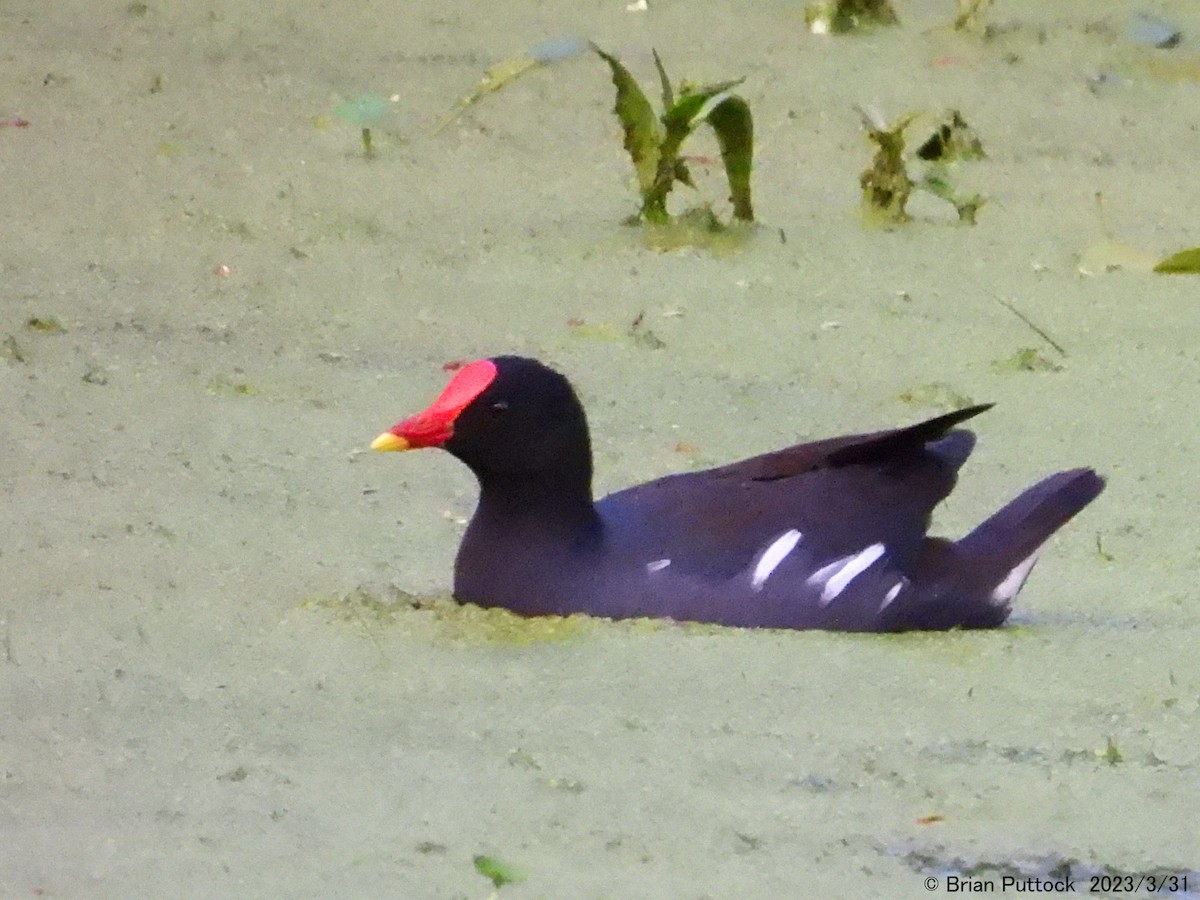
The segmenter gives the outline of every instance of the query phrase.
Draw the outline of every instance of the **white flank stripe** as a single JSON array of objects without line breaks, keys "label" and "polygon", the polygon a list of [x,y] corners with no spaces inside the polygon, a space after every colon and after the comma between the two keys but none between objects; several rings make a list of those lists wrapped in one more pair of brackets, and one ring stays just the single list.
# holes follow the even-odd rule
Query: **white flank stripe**
[{"label": "white flank stripe", "polygon": [[827,605],[837,598],[848,586],[852,580],[862,573],[884,555],[886,549],[882,543],[876,543],[846,559],[826,581],[820,599],[821,606]]},{"label": "white flank stripe", "polygon": [[884,599],[879,608],[880,613],[895,600],[904,586],[904,580],[902,579],[887,592]]},{"label": "white flank stripe", "polygon": [[836,559],[816,571],[806,579],[806,584],[810,586],[826,582],[832,574],[842,567],[852,558],[853,554]]},{"label": "white flank stripe", "polygon": [[654,573],[662,570],[666,568],[671,564],[671,560],[665,558],[650,562],[645,565],[647,572]]},{"label": "white flank stripe", "polygon": [[991,601],[997,605],[1004,605],[1010,603],[1021,589],[1031,570],[1038,558],[1038,552],[1034,552],[1022,562],[1012,569],[999,585],[993,590]]},{"label": "white flank stripe", "polygon": [[751,583],[754,590],[761,590],[767,580],[780,564],[802,539],[802,534],[799,530],[791,529],[779,536],[766,548],[755,567],[752,574]]}]

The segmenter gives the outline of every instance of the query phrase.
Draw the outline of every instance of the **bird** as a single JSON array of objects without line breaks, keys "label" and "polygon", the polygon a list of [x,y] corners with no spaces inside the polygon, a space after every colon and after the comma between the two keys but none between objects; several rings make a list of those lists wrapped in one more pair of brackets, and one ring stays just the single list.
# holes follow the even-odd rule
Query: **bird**
[{"label": "bird", "polygon": [[658,618],[742,627],[870,632],[993,628],[1003,625],[1045,542],[1101,493],[1106,481],[1090,467],[1054,473],[1033,484],[959,540],[928,536],[932,511],[952,490],[976,436],[958,425],[988,410],[992,404],[970,406],[904,427],[801,443],[705,470],[668,475],[594,499],[592,454],[587,415],[567,377],[536,359],[504,354],[463,365],[427,409],[399,422],[370,443],[377,452],[439,447],[465,464],[478,480],[479,498],[455,559],[453,593],[457,601],[529,616],[586,614],[613,619]]}]

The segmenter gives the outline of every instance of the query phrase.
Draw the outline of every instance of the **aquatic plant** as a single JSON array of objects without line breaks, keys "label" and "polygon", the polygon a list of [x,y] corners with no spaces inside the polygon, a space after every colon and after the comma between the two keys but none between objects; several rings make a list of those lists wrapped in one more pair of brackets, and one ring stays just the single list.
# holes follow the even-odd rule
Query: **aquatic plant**
[{"label": "aquatic plant", "polygon": [[844,34],[864,31],[879,27],[899,24],[899,20],[889,0],[821,0],[808,4],[805,9],[806,24],[813,34]]},{"label": "aquatic plant", "polygon": [[904,158],[905,142],[904,131],[917,117],[918,113],[908,113],[889,126],[879,117],[858,108],[868,139],[877,147],[871,163],[860,175],[860,183],[864,213],[873,218],[892,223],[904,222],[910,218],[905,209],[914,184],[908,173]]},{"label": "aquatic plant", "polygon": [[986,17],[993,0],[957,0],[957,7],[955,16],[952,22],[953,31],[970,33],[984,37],[991,36],[986,21]]},{"label": "aquatic plant", "polygon": [[876,148],[871,165],[860,174],[863,211],[869,220],[886,224],[898,224],[908,220],[907,203],[914,188],[919,188],[953,205],[962,224],[975,224],[977,213],[986,201],[982,195],[960,193],[952,184],[947,166],[956,162],[982,159],[986,157],[981,141],[958,110],[952,110],[935,122],[932,135],[921,144],[916,152],[917,162],[926,164],[924,173],[916,180],[911,178],[905,156],[906,143],[905,132],[923,114],[910,112],[889,125],[878,115],[858,108],[868,138]]},{"label": "aquatic plant", "polygon": [[[681,155],[682,144],[700,124],[707,122],[715,132],[729,186],[733,220],[751,223],[754,219],[750,186],[753,150],[753,122],[748,102],[729,91],[744,80],[739,79],[708,85],[679,84],[678,91],[672,86],[656,50],[653,54],[661,85],[663,113],[657,115],[638,83],[618,59],[593,44],[592,49],[609,65],[616,90],[615,112],[624,130],[624,146],[631,158],[638,182],[642,205],[633,220],[665,225],[673,220],[666,206],[668,197],[677,182],[695,187],[686,161]],[[711,213],[705,218],[709,227],[719,228],[720,224]]]},{"label": "aquatic plant", "polygon": [[510,864],[497,858],[484,855],[474,855],[473,861],[476,872],[492,881],[494,887],[498,889],[509,883],[518,883],[526,878],[525,874]]},{"label": "aquatic plant", "polygon": [[333,115],[340,120],[360,129],[360,137],[364,159],[374,159],[374,147],[371,127],[383,120],[391,112],[392,104],[388,99],[372,92],[368,92],[340,104],[333,110]]}]

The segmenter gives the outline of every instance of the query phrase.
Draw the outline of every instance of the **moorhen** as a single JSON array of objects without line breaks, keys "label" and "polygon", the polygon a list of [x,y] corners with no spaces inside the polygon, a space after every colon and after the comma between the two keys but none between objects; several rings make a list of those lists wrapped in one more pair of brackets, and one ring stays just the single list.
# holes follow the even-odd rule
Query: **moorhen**
[{"label": "moorhen", "polygon": [[479,480],[480,500],[460,546],[455,565],[454,594],[457,600],[533,616],[584,613],[610,618],[654,617],[752,627],[873,631],[994,627],[1003,624],[1045,541],[1101,492],[1105,481],[1088,467],[1059,472],[1029,488],[957,542],[927,536],[932,509],[950,493],[975,440],[972,432],[954,427],[990,408],[973,406],[903,428],[800,444],[711,469],[667,476],[593,500],[591,447],[585,413],[567,378],[534,359],[503,355],[462,367],[430,407],[378,436],[370,446],[378,451],[442,447],[467,465]]}]

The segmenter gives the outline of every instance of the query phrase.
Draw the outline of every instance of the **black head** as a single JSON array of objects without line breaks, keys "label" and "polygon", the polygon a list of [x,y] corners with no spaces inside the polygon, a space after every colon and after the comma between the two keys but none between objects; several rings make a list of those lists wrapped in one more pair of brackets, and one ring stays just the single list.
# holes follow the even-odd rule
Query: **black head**
[{"label": "black head", "polygon": [[567,378],[538,361],[516,356],[502,356],[473,363],[460,369],[444,391],[427,410],[401,422],[375,440],[372,447],[383,451],[440,446],[464,462],[485,483],[495,479],[535,480],[548,484],[584,481],[590,495],[591,449],[585,413]]}]

